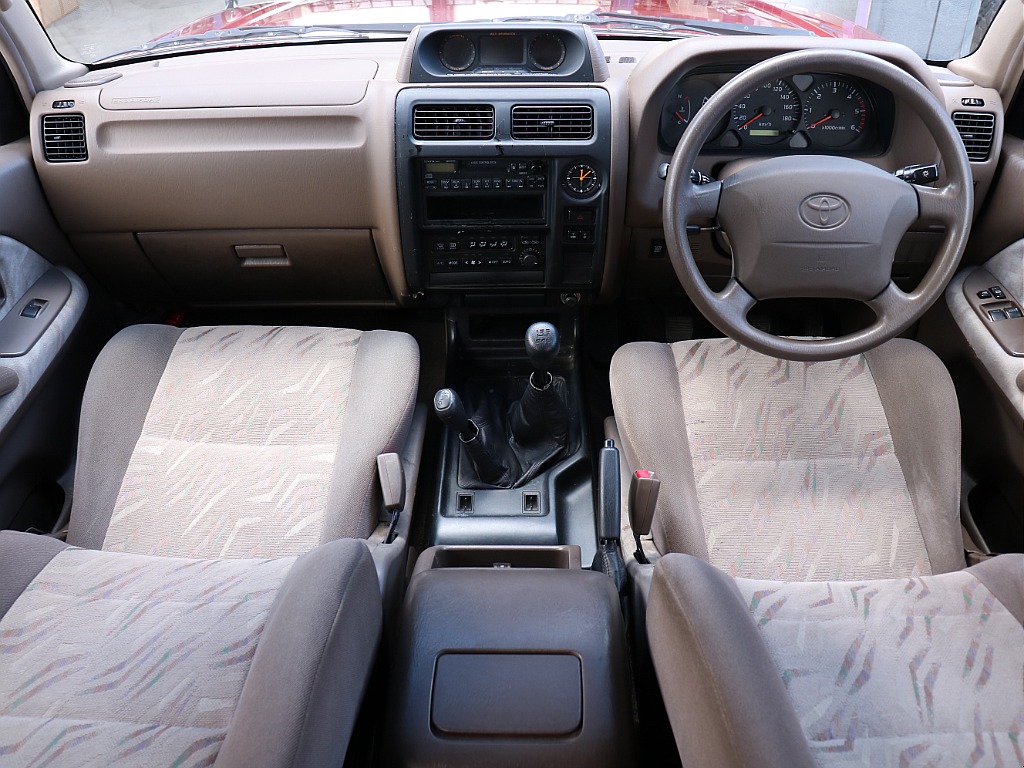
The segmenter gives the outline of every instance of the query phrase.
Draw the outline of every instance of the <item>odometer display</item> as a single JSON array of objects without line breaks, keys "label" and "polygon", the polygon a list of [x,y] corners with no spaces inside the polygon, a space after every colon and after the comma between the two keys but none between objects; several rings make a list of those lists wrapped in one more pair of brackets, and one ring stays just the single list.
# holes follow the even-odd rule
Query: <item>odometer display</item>
[{"label": "odometer display", "polygon": [[761,144],[772,144],[792,135],[800,122],[802,114],[801,102],[793,87],[783,80],[766,83],[736,103],[732,110],[732,126],[743,140]]}]

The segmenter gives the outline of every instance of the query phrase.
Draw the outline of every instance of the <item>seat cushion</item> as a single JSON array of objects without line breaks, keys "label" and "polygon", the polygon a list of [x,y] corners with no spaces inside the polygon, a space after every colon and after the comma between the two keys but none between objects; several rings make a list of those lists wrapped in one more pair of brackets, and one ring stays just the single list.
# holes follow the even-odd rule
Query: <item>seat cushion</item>
[{"label": "seat cushion", "polygon": [[381,609],[375,571],[366,546],[352,540],[333,542],[298,558],[201,560],[103,552],[41,545],[40,537],[3,531],[0,535],[0,581],[30,582],[0,617],[0,755],[24,764],[105,765],[217,765],[341,765],[380,635]]},{"label": "seat cushion", "polygon": [[652,534],[660,552],[686,552],[703,558],[734,576],[810,580],[906,576],[953,570],[964,566],[959,530],[959,417],[952,383],[943,366],[924,346],[897,339],[862,356],[824,363],[796,363],[763,356],[725,338],[672,344],[628,344],[616,353],[611,368],[612,400],[626,458],[631,467],[653,470],[663,483]]},{"label": "seat cushion", "polygon": [[673,554],[659,560],[652,585],[647,623],[656,671],[684,765],[832,766],[995,765],[1021,764],[1024,727],[1024,555],[1006,555],[961,572],[915,578],[843,582],[777,582],[731,578],[699,559]]},{"label": "seat cushion", "polygon": [[333,538],[369,536],[377,520],[372,501],[377,455],[403,448],[418,384],[418,348],[407,334],[340,329],[242,326],[180,329],[163,326],[133,326],[117,334],[97,360],[85,396],[69,542],[89,548],[203,558],[297,555]]}]

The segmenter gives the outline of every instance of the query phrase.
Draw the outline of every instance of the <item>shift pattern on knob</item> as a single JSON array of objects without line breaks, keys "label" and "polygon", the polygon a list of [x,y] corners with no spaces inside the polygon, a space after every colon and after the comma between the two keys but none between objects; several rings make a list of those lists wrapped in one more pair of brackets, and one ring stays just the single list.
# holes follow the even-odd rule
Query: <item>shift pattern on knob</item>
[{"label": "shift pattern on knob", "polygon": [[559,333],[556,327],[550,323],[544,322],[533,323],[527,330],[525,341],[526,351],[532,365],[537,371],[543,373],[547,372],[549,365],[557,355],[560,347]]}]

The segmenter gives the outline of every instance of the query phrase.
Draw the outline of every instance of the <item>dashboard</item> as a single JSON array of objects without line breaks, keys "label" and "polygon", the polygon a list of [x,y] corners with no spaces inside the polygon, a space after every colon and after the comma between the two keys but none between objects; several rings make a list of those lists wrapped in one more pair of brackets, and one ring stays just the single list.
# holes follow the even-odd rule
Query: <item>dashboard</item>
[{"label": "dashboard", "polygon": [[[837,40],[776,36],[705,37],[670,41],[598,38],[590,28],[565,24],[480,25],[451,23],[419,27],[405,40],[287,46],[202,53],[111,66],[35,96],[32,112],[32,154],[39,177],[61,226],[103,286],[128,303],[213,305],[291,303],[422,306],[442,304],[455,296],[498,290],[587,302],[611,300],[633,284],[648,295],[676,285],[665,255],[661,213],[665,182],[658,174],[697,109],[714,91],[752,63],[795,49],[851,48],[886,59],[929,88],[955,118],[967,116],[977,201],[983,200],[999,156],[1003,116],[998,94],[944,70],[933,70],[903,46],[871,40]],[[817,71],[761,86],[734,105],[698,159],[696,171],[721,179],[739,164],[778,154],[819,153],[849,155],[889,171],[938,159],[934,141],[920,118],[877,84]],[[728,275],[730,260],[722,241],[702,232],[698,261]],[[928,227],[896,258],[926,264]]]}]

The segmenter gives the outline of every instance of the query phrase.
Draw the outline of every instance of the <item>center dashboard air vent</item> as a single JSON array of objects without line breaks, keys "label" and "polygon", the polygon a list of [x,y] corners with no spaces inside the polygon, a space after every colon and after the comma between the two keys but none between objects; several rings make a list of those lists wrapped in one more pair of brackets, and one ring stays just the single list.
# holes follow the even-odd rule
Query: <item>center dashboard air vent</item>
[{"label": "center dashboard air vent", "polygon": [[984,162],[988,160],[993,143],[995,127],[995,114],[988,112],[958,111],[951,114],[954,124],[963,141],[969,161],[974,162]]},{"label": "center dashboard air vent", "polygon": [[417,104],[413,110],[413,137],[420,140],[487,140],[494,136],[495,119],[493,106],[485,104]]},{"label": "center dashboard air vent", "polygon": [[592,106],[588,104],[565,104],[561,105],[516,105],[511,108],[511,134],[513,139],[589,140],[593,137],[594,127],[594,115]]},{"label": "center dashboard air vent", "polygon": [[75,113],[44,115],[42,119],[42,135],[44,156],[47,161],[53,163],[80,162],[88,159],[84,114]]}]

